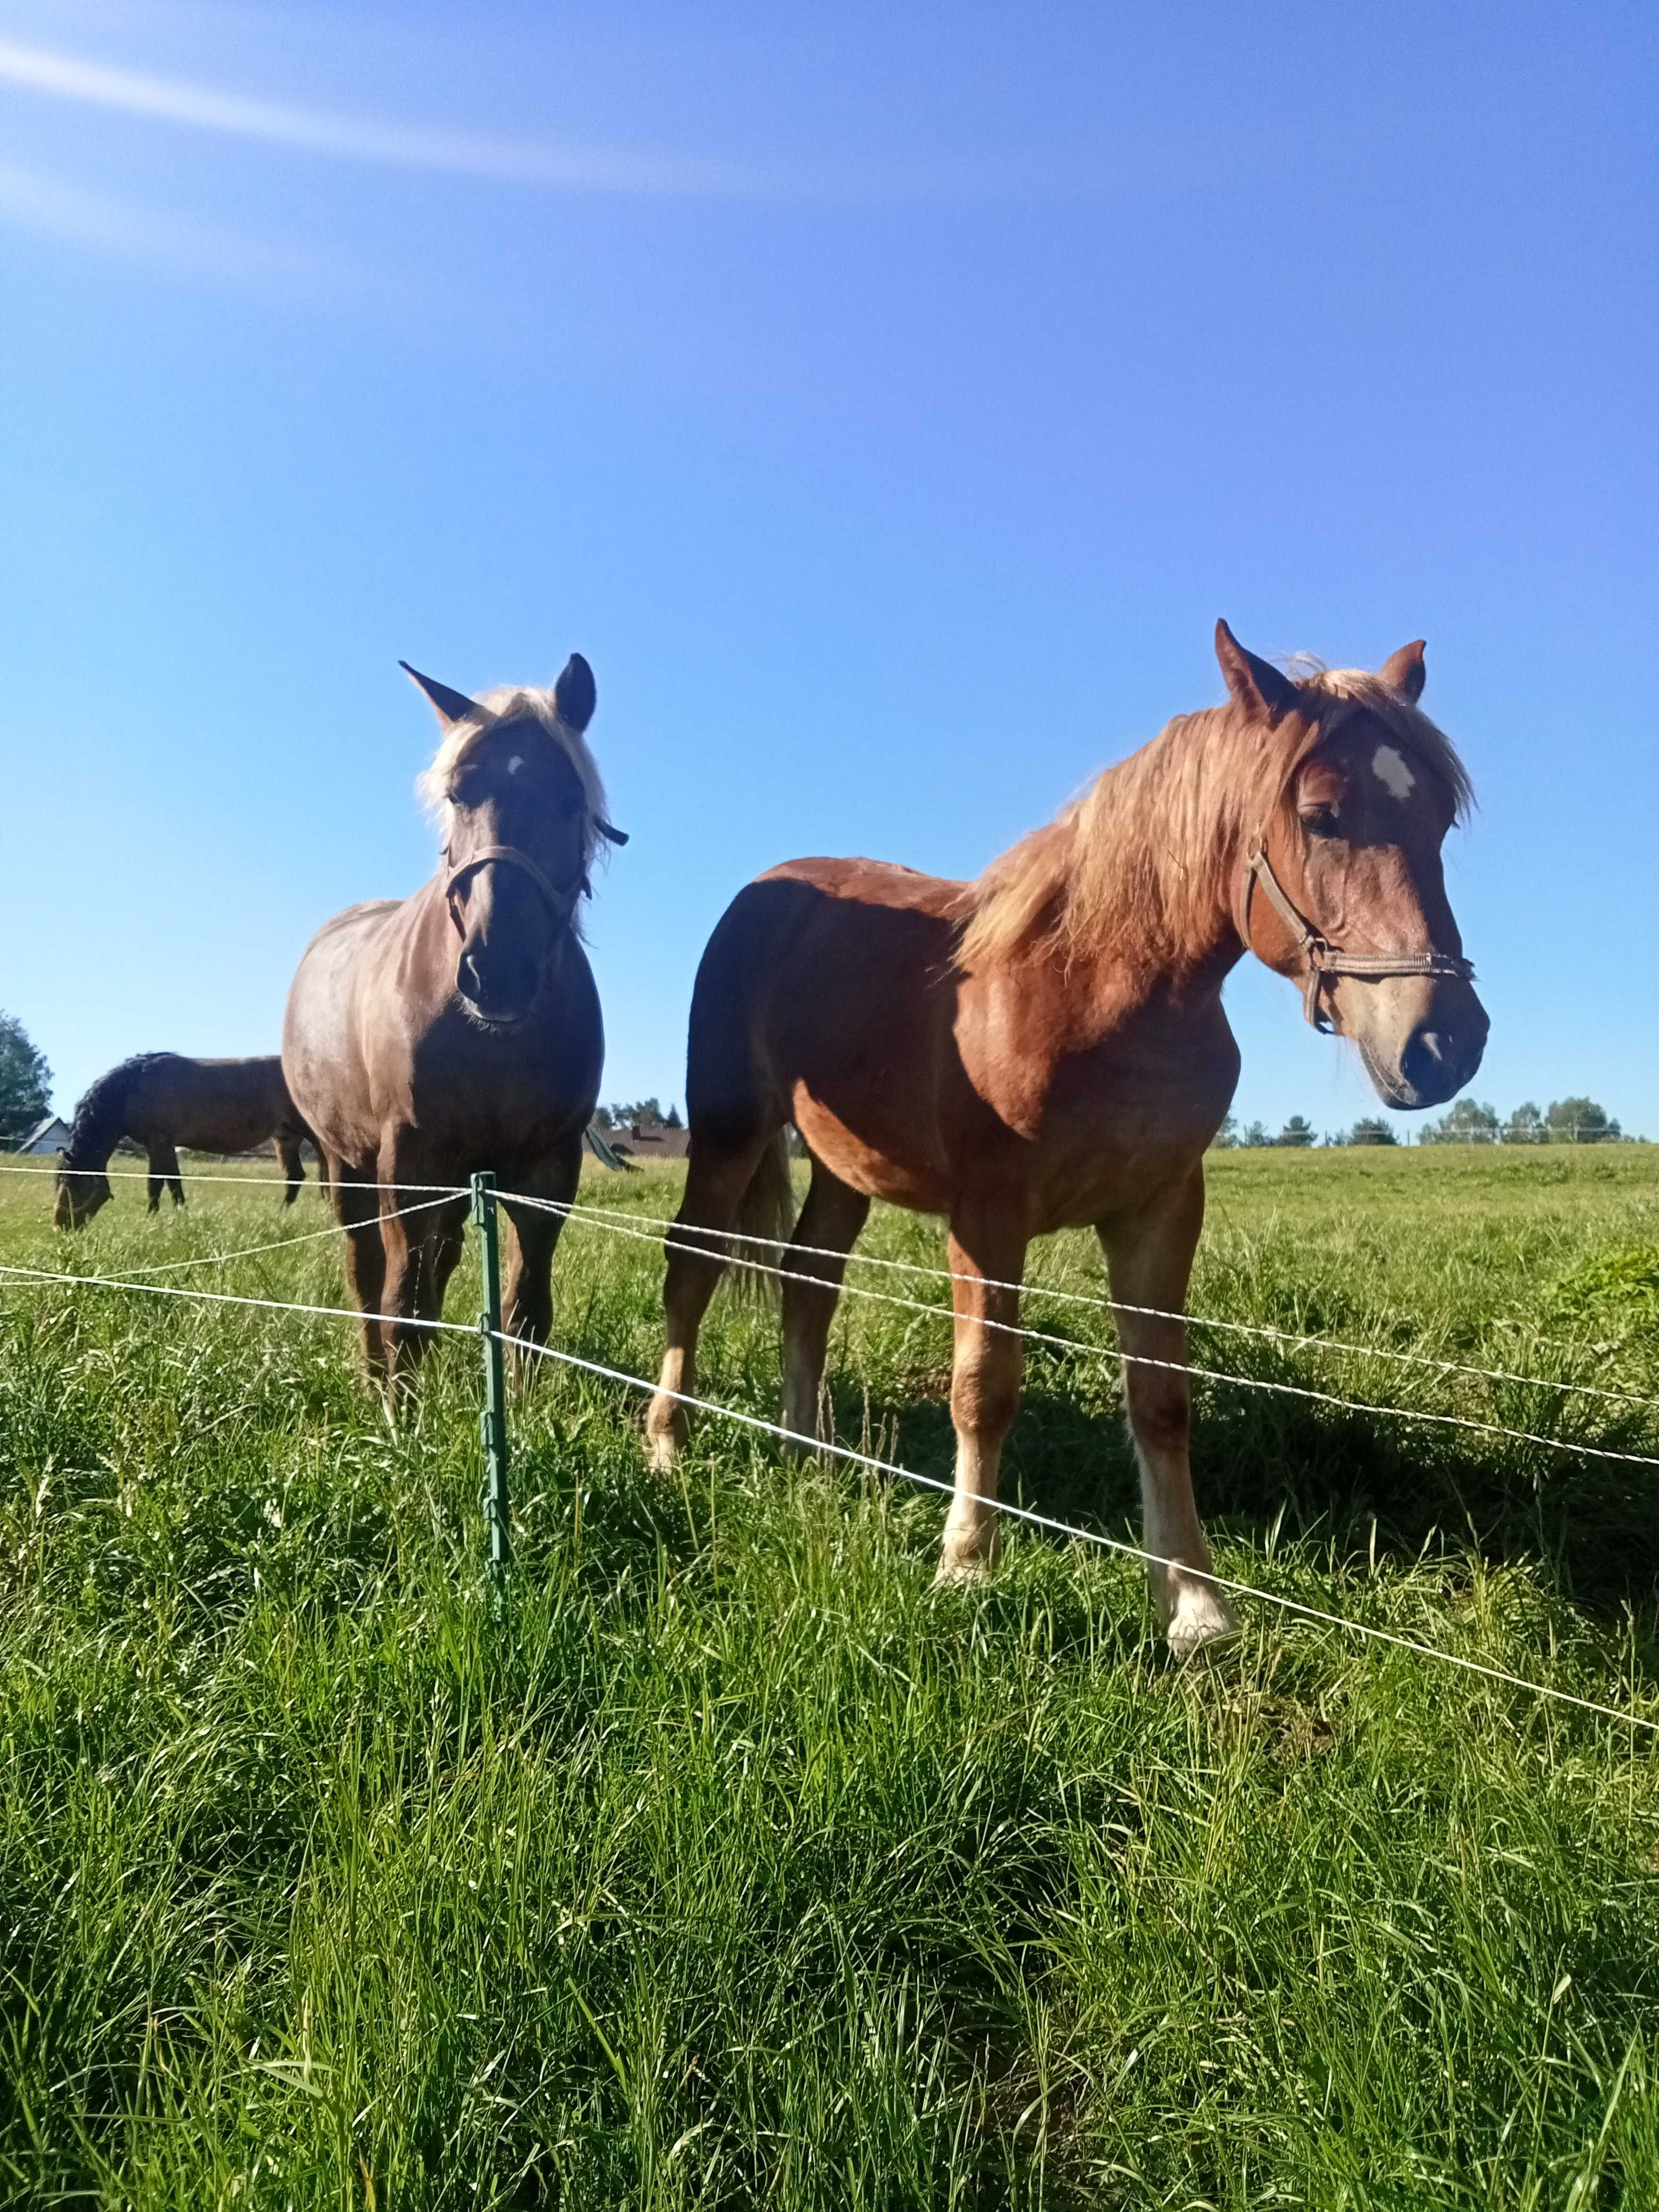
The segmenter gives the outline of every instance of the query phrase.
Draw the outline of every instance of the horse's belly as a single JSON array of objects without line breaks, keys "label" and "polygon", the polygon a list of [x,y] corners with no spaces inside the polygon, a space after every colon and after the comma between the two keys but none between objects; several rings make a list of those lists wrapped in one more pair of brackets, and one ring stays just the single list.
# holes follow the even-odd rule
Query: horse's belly
[{"label": "horse's belly", "polygon": [[872,1131],[861,1134],[810,1092],[805,1083],[796,1083],[793,1103],[794,1124],[815,1158],[843,1182],[866,1196],[916,1211],[942,1213],[949,1210],[949,1184],[943,1162],[933,1163],[917,1157],[915,1145]]}]

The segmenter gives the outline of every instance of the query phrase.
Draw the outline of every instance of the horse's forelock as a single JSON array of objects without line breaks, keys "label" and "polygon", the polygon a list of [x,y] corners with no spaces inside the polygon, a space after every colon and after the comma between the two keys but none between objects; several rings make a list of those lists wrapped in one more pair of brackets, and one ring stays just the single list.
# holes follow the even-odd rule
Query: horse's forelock
[{"label": "horse's forelock", "polygon": [[[1451,740],[1431,720],[1371,672],[1356,669],[1328,669],[1305,655],[1291,661],[1289,671],[1303,690],[1347,707],[1364,708],[1382,721],[1398,743],[1418,758],[1446,785],[1451,797],[1455,821],[1466,820],[1474,805],[1473,782]],[[1343,717],[1322,712],[1307,750],[1334,732]]]},{"label": "horse's forelock", "polygon": [[586,865],[591,866],[600,841],[596,823],[608,817],[608,805],[600,775],[585,739],[559,717],[553,689],[502,686],[483,693],[476,702],[482,712],[449,726],[428,767],[417,778],[416,791],[425,808],[441,827],[447,827],[453,778],[465,757],[483,736],[509,724],[531,724],[561,750],[579,780],[586,816]]}]

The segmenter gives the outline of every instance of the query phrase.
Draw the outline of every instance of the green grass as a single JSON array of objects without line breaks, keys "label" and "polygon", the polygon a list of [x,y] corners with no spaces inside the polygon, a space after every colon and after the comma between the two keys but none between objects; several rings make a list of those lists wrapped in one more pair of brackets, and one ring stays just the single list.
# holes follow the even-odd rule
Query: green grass
[{"label": "green grass", "polygon": [[[942,1501],[853,1471],[783,1468],[765,1438],[705,1421],[675,1483],[643,1473],[635,1394],[554,1370],[514,1407],[519,1559],[506,1620],[481,1591],[477,1344],[439,1346],[415,1418],[396,1433],[356,1387],[345,1323],[0,1279],[0,2200],[9,2205],[749,2207],[1651,2208],[1659,2189],[1659,1739],[1253,1605],[1243,1644],[1214,1668],[1167,1664],[1130,1562],[1014,1528],[997,1582],[971,1595],[930,1589]],[[1200,1389],[1195,1466],[1222,1568],[1249,1582],[1656,1718],[1659,1472],[1216,1384]],[[1659,1395],[1659,1154],[1637,1147],[1568,1152],[1253,1153],[1216,1157],[1194,1311]],[[1008,1467],[1014,1495],[1113,1534],[1131,1535],[1134,1486],[1109,1360],[1035,1347]],[[76,1240],[49,1230],[49,1183],[0,1176],[0,1261],[117,1273],[318,1228],[315,1197],[281,1216],[267,1190],[199,1185],[186,1218],[146,1220],[135,1184]],[[1236,1372],[1654,1453],[1659,1414],[1204,1331],[1194,1357]],[[949,1471],[945,1319],[848,1300],[831,1354],[840,1434],[927,1474]],[[557,1277],[562,1344],[637,1375],[655,1365],[657,1255],[586,1228],[568,1235]],[[732,1305],[710,1322],[703,1385],[726,1403],[776,1413],[773,1320]],[[333,1238],[162,1279],[341,1304]],[[674,1188],[659,1174],[592,1180],[587,1196],[661,1215]],[[1081,1237],[1037,1255],[1041,1280],[1097,1289],[1099,1262]],[[936,1261],[936,1225],[882,1213],[868,1249]],[[1101,1315],[1032,1303],[1032,1322],[1103,1343]],[[477,1293],[470,1259],[450,1310],[470,1319]]]}]

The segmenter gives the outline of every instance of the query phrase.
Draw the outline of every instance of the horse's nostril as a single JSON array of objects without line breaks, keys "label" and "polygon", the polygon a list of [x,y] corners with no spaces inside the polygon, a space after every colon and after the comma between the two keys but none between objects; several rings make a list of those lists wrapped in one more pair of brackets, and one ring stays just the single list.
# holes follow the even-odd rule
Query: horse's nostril
[{"label": "horse's nostril", "polygon": [[1425,1092],[1437,1090],[1449,1056],[1446,1040],[1438,1031],[1418,1030],[1410,1037],[1401,1056],[1401,1073],[1414,1091]]},{"label": "horse's nostril", "polygon": [[1422,1103],[1437,1103],[1454,1094],[1472,1077],[1480,1060],[1485,1031],[1467,1033],[1425,1029],[1413,1032],[1401,1055],[1401,1075]]}]

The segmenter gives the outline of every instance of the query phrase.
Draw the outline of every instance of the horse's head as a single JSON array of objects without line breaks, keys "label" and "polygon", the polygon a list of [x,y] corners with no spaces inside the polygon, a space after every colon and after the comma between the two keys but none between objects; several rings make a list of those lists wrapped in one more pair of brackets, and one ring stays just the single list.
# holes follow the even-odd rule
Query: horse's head
[{"label": "horse's head", "polygon": [[459,940],[454,989],[470,1014],[489,1026],[508,1026],[527,1014],[589,889],[589,874],[599,839],[626,842],[605,819],[604,793],[583,736],[596,704],[595,682],[586,659],[574,654],[550,692],[506,689],[476,701],[409,670],[434,705],[446,732],[443,743],[421,787],[445,827],[444,879],[447,906]]},{"label": "horse's head", "polygon": [[87,1170],[77,1170],[71,1164],[71,1155],[64,1155],[57,1177],[53,1218],[55,1225],[62,1230],[82,1227],[113,1195],[106,1173]]},{"label": "horse's head", "polygon": [[1447,739],[1416,709],[1425,678],[1422,641],[1401,648],[1377,673],[1324,670],[1297,682],[1248,652],[1218,623],[1217,652],[1234,700],[1253,719],[1262,718],[1290,742],[1291,772],[1242,855],[1237,916],[1242,941],[1270,967],[1303,984],[1309,1019],[1353,1040],[1379,1097],[1395,1109],[1425,1108],[1444,1103],[1474,1076],[1490,1028],[1445,891],[1443,840],[1468,799],[1468,781]]}]

